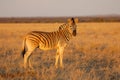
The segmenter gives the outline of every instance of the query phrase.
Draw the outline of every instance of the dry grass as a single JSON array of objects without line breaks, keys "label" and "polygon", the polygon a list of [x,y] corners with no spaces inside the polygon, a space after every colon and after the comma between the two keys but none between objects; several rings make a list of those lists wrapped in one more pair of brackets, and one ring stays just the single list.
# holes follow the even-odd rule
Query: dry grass
[{"label": "dry grass", "polygon": [[7,23],[9,24],[0,24],[0,80],[11,80],[9,79],[16,80],[120,80],[120,23],[79,23],[77,33],[78,33],[77,37],[72,39],[69,44],[66,48],[64,52],[64,61],[63,59],[64,65],[64,69],[60,69],[60,68],[56,69],[54,66],[55,58],[55,50],[45,51],[40,50],[38,49],[33,52],[32,58],[32,62],[33,66],[35,69],[35,71],[24,70],[23,67],[23,59],[20,54],[21,50],[22,41],[23,35],[32,30],[50,31],[54,31],[57,30],[57,29],[60,24],[54,23],[43,24],[41,23],[39,24],[35,23],[23,24],[25,23],[19,24],[20,23],[12,24]]}]

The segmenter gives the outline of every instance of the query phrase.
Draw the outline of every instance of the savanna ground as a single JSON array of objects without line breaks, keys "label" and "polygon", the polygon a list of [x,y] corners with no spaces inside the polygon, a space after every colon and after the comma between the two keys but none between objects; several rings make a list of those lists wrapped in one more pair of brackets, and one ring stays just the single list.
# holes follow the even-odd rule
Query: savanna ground
[{"label": "savanna ground", "polygon": [[59,23],[60,24],[54,23],[10,23],[2,24],[1,22],[0,27],[0,80],[120,80],[120,23],[79,23],[77,29],[77,36],[70,41],[64,52],[64,58],[63,63],[64,61],[64,67],[63,69],[59,68],[56,69],[54,65],[55,61],[55,54],[56,50],[43,51],[39,49],[36,49],[33,53],[32,57],[31,57],[34,70],[24,70],[23,67],[23,59],[20,53],[21,53],[22,46],[22,42],[24,35],[30,31],[34,30],[47,31],[53,31],[57,30],[59,25],[62,25]]}]

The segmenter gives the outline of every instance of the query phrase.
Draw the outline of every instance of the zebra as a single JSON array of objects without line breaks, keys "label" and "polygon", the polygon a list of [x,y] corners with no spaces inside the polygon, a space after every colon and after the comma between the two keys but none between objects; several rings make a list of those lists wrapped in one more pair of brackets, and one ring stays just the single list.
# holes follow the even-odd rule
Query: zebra
[{"label": "zebra", "polygon": [[36,31],[32,31],[27,34],[26,35],[24,38],[22,47],[22,51],[21,53],[24,59],[24,68],[28,68],[27,67],[34,69],[33,68],[30,61],[30,57],[32,52],[37,48],[39,48],[43,50],[57,49],[56,56],[55,67],[58,68],[58,61],[60,58],[60,67],[63,68],[63,53],[64,49],[68,43],[70,39],[74,36],[76,36],[77,32],[76,30],[77,28],[76,22],[77,24],[78,20],[77,18],[70,18],[72,19],[68,19],[68,23],[64,23],[64,24],[58,27],[60,28],[56,31],[50,32]]}]

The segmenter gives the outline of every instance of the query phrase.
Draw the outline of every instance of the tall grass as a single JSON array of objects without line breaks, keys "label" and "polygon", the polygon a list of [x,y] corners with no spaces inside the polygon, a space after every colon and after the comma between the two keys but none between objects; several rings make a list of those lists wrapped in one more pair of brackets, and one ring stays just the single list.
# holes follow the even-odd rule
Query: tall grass
[{"label": "tall grass", "polygon": [[39,23],[28,23],[30,24],[24,23],[15,23],[17,24],[12,23],[2,24],[1,22],[0,27],[0,79],[3,80],[20,80],[70,80],[120,80],[120,29],[120,23],[79,23],[77,29],[77,36],[70,41],[64,52],[64,61],[63,59],[64,65],[64,69],[59,69],[61,68],[56,69],[54,65],[55,61],[55,54],[56,50],[43,51],[43,50],[36,49],[33,53],[32,58],[31,56],[33,66],[35,70],[34,71],[26,70],[23,69],[23,59],[20,54],[21,50],[22,42],[24,35],[30,31],[34,30],[47,31],[53,31],[57,30],[59,25],[62,25],[59,23],[60,24],[54,23],[46,23],[48,24],[43,23],[37,24]]}]

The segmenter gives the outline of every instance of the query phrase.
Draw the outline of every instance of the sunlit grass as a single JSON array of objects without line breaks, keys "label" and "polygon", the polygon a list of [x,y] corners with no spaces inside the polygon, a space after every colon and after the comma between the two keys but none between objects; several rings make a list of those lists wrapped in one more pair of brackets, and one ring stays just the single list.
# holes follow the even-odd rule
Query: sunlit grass
[{"label": "sunlit grass", "polygon": [[19,24],[21,23],[12,24],[14,23],[2,24],[1,22],[0,27],[0,79],[12,79],[37,80],[119,80],[120,78],[120,23],[79,23],[77,29],[77,36],[70,41],[64,52],[64,61],[63,59],[64,65],[64,69],[60,69],[60,68],[56,69],[54,66],[55,60],[55,50],[45,51],[44,51],[37,49],[34,51],[32,57],[31,56],[33,66],[35,70],[36,71],[32,71],[24,70],[23,67],[23,59],[20,54],[22,46],[22,42],[24,35],[30,31],[36,30],[39,31],[53,31],[57,30],[59,25],[62,25],[59,23],[23,23]]}]

